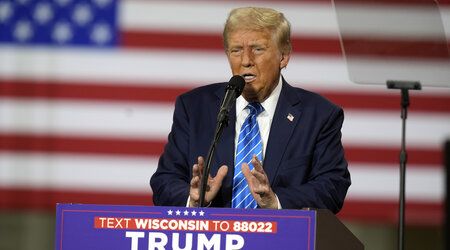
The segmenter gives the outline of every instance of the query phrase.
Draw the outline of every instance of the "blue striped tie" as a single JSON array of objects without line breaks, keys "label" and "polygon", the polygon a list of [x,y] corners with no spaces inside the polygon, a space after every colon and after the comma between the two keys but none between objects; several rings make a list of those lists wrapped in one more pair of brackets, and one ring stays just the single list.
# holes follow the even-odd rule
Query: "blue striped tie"
[{"label": "blue striped tie", "polygon": [[247,182],[241,170],[242,163],[247,162],[251,171],[254,167],[251,163],[252,155],[256,154],[260,162],[262,158],[262,145],[260,132],[256,117],[258,114],[264,110],[260,103],[250,103],[247,107],[250,111],[250,113],[244,122],[241,128],[237,147],[234,172],[233,185],[233,189],[232,208],[256,208],[257,204],[250,192]]}]

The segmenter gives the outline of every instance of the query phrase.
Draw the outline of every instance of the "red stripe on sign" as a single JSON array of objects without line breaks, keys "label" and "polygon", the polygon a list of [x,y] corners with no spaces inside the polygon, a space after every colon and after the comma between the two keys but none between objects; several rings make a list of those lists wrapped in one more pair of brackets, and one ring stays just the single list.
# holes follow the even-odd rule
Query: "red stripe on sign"
[{"label": "red stripe on sign", "polygon": [[[66,153],[87,154],[110,154],[148,156],[161,156],[166,141],[127,139],[101,138],[91,138],[68,136],[36,135],[24,134],[0,134],[0,150],[11,151]],[[398,163],[398,156],[400,149],[387,147],[382,148],[354,146],[350,145],[345,147],[346,157],[349,162],[366,163],[388,163],[386,164]],[[408,148],[408,164],[419,164],[430,165],[434,167],[441,167],[443,164],[442,151],[434,149]]]},{"label": "red stripe on sign", "polygon": [[[109,101],[122,101],[155,102],[173,103],[177,96],[191,89],[188,87],[166,87],[168,83],[152,83],[151,86],[145,86],[129,83],[125,83],[117,85],[109,85],[105,83],[69,82],[46,81],[46,82],[23,79],[0,79],[0,96],[26,98],[65,99]],[[345,109],[386,110],[391,110],[396,111],[400,110],[400,95],[391,94],[393,95],[352,92],[330,92],[318,90],[318,92]],[[411,105],[408,110],[414,111],[450,112],[450,95],[446,95],[414,93],[411,92],[410,97],[411,101]],[[187,86],[194,86],[194,84],[183,84]]]},{"label": "red stripe on sign", "polygon": [[[153,48],[176,49],[184,49],[224,51],[224,48],[221,34],[180,33],[172,33],[153,31],[125,30],[121,35],[121,44],[126,47],[139,48]],[[301,37],[292,37],[291,41],[294,53],[308,53],[321,54],[342,55],[339,38]]]},{"label": "red stripe on sign", "polygon": [[127,205],[153,205],[151,188],[149,186],[149,193],[139,193],[141,194],[130,193],[90,191],[68,190],[43,189],[35,188],[0,188],[0,209],[7,210],[13,209],[30,210],[42,210],[55,211],[57,203],[69,203],[92,204],[104,204]]},{"label": "red stripe on sign", "polygon": [[[362,200],[357,200],[347,199],[344,203],[343,209],[338,213],[338,217],[343,220],[363,222],[383,223],[392,224],[398,224],[398,201],[368,200],[366,201]],[[433,226],[440,227],[443,225],[444,217],[444,203],[428,202],[425,201],[421,202],[417,202],[407,201],[405,207],[405,224],[408,225]]]}]

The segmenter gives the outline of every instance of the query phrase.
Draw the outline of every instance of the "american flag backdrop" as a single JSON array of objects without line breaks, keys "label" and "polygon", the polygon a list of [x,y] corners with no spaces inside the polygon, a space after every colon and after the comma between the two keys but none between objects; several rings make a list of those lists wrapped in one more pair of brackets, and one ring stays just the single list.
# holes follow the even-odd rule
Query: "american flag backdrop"
[{"label": "american flag backdrop", "polygon": [[[223,25],[230,10],[242,6],[258,6],[271,7],[283,12],[291,23],[293,50],[290,62],[282,74],[293,85],[320,93],[344,108],[343,140],[353,182],[339,217],[345,220],[396,223],[398,210],[399,174],[398,156],[401,136],[400,92],[381,86],[355,84],[350,81],[339,41],[339,29],[331,0],[281,0],[245,1],[223,0],[214,1],[198,0],[154,1],[132,0],[0,0],[0,209],[54,210],[57,203],[152,205],[152,192],[148,183],[154,171],[171,127],[175,96],[195,87],[214,82],[228,81],[231,74],[221,40]],[[450,89],[425,87],[420,91],[410,91],[411,103],[408,114],[406,139],[408,155],[406,182],[406,223],[441,226],[444,217],[445,173],[443,161],[443,148],[445,140],[450,137]],[[377,2],[387,9],[395,7],[419,8],[422,1],[384,0]],[[450,38],[450,0],[439,0],[446,36]],[[403,60],[427,60],[409,57]]]}]

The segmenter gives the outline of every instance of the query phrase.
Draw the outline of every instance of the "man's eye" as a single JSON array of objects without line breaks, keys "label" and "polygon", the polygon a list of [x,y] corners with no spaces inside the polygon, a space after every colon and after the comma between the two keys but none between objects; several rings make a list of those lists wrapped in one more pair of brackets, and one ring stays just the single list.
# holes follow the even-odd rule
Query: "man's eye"
[{"label": "man's eye", "polygon": [[265,51],[263,50],[266,50],[262,47],[258,47],[253,50],[258,53]]}]

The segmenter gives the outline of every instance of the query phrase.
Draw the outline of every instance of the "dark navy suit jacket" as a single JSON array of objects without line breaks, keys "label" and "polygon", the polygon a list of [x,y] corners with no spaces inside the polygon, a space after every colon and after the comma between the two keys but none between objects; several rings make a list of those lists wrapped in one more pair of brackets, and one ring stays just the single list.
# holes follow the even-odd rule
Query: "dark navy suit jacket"
[{"label": "dark navy suit jacket", "polygon": [[[341,128],[343,121],[343,110],[320,95],[298,88],[291,87],[283,78],[282,88],[271,126],[263,167],[269,179],[272,189],[277,195],[282,207],[288,209],[298,209],[306,207],[325,208],[337,213],[341,208],[350,183],[350,179],[341,139]],[[217,116],[227,83],[218,83],[197,88],[179,96],[176,101],[172,129],[155,173],[150,181],[153,192],[154,205],[169,206],[185,206],[188,198],[193,165],[197,163],[198,155],[206,158],[215,130]],[[217,207],[231,207],[234,157],[235,123],[236,115],[234,106],[230,112],[229,126],[225,128],[217,146],[211,165],[211,175],[215,176],[220,165],[228,165],[228,171],[221,188],[211,205]],[[286,117],[290,114],[294,117],[292,121]]]}]

